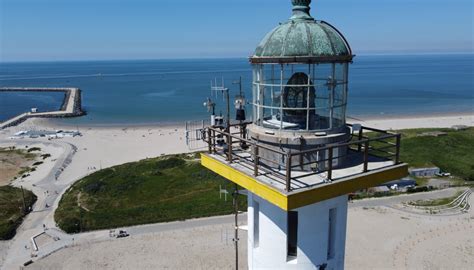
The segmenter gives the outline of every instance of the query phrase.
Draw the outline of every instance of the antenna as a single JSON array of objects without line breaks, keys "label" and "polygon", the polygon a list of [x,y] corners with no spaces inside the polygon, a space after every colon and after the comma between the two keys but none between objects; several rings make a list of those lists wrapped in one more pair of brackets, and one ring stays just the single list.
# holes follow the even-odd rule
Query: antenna
[{"label": "antenna", "polygon": [[223,189],[221,185],[219,185],[219,199],[222,199],[222,194],[224,194],[224,201],[227,202],[227,196],[229,192],[228,192],[226,188]]},{"label": "antenna", "polygon": [[206,134],[203,133],[205,126],[206,126],[210,123],[209,122],[204,120],[197,120],[195,121],[186,121],[185,124],[185,136],[186,144],[190,150],[198,150],[203,149],[207,146],[204,143],[203,139],[206,139],[202,136]]},{"label": "antenna", "polygon": [[230,105],[229,88],[226,88],[224,83],[224,79],[222,76],[222,80],[221,85],[218,85],[217,82],[217,78],[214,79],[214,85],[211,81],[211,93],[214,92],[216,92],[216,96],[217,98],[217,93],[222,93],[224,101],[225,99],[226,101],[227,107],[227,111],[226,116],[227,114],[226,125],[226,130],[229,131],[230,129]]}]

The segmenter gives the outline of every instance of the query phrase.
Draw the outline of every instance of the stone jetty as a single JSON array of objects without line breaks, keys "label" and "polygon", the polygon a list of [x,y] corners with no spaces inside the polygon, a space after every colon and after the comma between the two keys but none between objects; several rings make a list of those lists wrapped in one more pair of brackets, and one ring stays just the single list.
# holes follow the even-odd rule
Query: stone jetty
[{"label": "stone jetty", "polygon": [[61,107],[59,111],[39,112],[26,112],[10,119],[4,122],[0,123],[0,129],[4,129],[8,127],[15,126],[29,118],[35,117],[42,118],[58,118],[75,117],[85,115],[85,113],[82,109],[81,98],[81,90],[77,88],[28,88],[8,87],[0,88],[0,92],[64,92],[65,96]]}]

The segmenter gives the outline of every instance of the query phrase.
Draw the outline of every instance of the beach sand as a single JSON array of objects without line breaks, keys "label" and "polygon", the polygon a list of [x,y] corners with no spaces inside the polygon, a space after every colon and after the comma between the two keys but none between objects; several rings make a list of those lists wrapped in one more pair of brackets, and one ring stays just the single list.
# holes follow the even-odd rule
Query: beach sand
[{"label": "beach sand", "polygon": [[[232,230],[230,223],[229,226],[220,225],[143,235],[121,239],[80,245],[62,250],[32,265],[26,269],[42,269],[46,270],[65,269],[77,270],[90,269],[233,269],[234,263],[234,247],[229,231],[229,240],[222,239],[222,233],[225,229]],[[243,257],[239,269],[246,269],[245,247],[246,243],[246,237],[244,233],[241,238],[242,242],[240,251]]]},{"label": "beach sand", "polygon": [[[356,208],[350,209],[348,217],[348,227],[346,247],[346,269],[465,269],[470,269],[474,263],[474,212],[471,208],[470,214],[455,216],[435,216],[406,213],[386,207],[377,207],[373,208]],[[474,200],[471,197],[471,205]]]},{"label": "beach sand", "polygon": [[381,129],[391,129],[395,130],[404,129],[427,128],[449,128],[455,125],[474,126],[474,114],[461,114],[457,115],[442,115],[424,116],[402,117],[380,118],[375,118],[361,119],[361,121],[356,120],[352,119],[348,122],[361,124],[364,126]]},{"label": "beach sand", "polygon": [[[433,216],[412,214],[384,207],[373,207],[369,208],[358,207],[349,209],[346,251],[346,269],[362,270],[375,269],[470,269],[474,263],[474,214],[472,208],[469,214],[454,216]],[[231,238],[226,242],[222,235],[224,230],[232,230],[232,223],[226,225],[212,226],[205,226],[193,229],[170,231],[96,243],[86,243],[59,251],[31,265],[28,269],[180,269],[233,269],[234,251]],[[242,232],[240,238],[240,264],[243,270],[246,265],[246,233]]]},{"label": "beach sand", "polygon": [[0,241],[0,265],[1,267],[6,258],[10,244],[10,241]]},{"label": "beach sand", "polygon": [[[49,142],[59,142],[70,143],[77,147],[77,152],[71,165],[66,172],[73,179],[78,176],[87,174],[93,171],[129,162],[137,161],[142,159],[151,158],[167,154],[185,153],[190,151],[186,145],[185,140],[185,133],[184,126],[175,126],[124,127],[79,127],[79,131],[84,135],[80,137],[55,139]],[[8,129],[8,136],[22,130],[76,130],[76,127],[59,125],[45,119],[29,119],[18,126]],[[33,141],[40,143],[49,141],[45,138],[38,138]]]},{"label": "beach sand", "polygon": [[[56,181],[47,176],[53,170],[57,170],[57,160],[71,158],[71,163],[65,168],[57,182],[61,188],[59,195],[72,184],[86,175],[99,169],[158,156],[193,151],[186,146],[184,125],[178,125],[130,127],[79,127],[82,137],[57,139],[49,141],[45,138],[11,140],[7,138],[20,130],[36,129],[57,130],[75,130],[75,127],[59,125],[45,119],[30,119],[20,125],[0,132],[0,146],[37,145],[54,156],[48,161],[39,166],[37,171],[23,181],[26,187],[34,190],[39,197],[36,208],[49,199],[42,195],[43,190],[35,188],[33,184],[41,180],[47,188],[49,181]],[[422,268],[432,262],[441,265],[452,262],[438,255],[444,252],[455,259],[458,266],[472,261],[472,241],[465,238],[456,228],[457,219],[441,220],[436,221],[424,216],[406,219],[391,210],[376,211],[359,209],[349,211],[347,254],[348,269],[403,269],[404,263]],[[177,269],[184,268],[219,269],[232,267],[232,248],[224,245],[220,237],[221,229],[213,226],[201,228],[199,232],[180,231],[133,237],[117,241],[85,244],[72,248],[63,249],[33,264],[33,269],[137,269],[137,265],[144,269],[169,268]],[[474,126],[474,115],[423,117],[392,119],[375,119],[362,121],[352,121],[366,126],[384,129],[395,129],[430,127],[450,127],[454,125]],[[0,243],[0,267],[2,263],[2,257],[9,256],[12,262],[25,262],[25,251],[21,250],[34,232],[42,230],[41,225],[45,224],[49,227],[55,227],[52,211],[39,219],[40,212],[33,217],[28,217],[20,228],[18,236],[12,241]],[[418,239],[415,233],[438,228],[454,240],[447,245],[444,237],[423,240],[427,248],[422,250],[411,249],[419,243],[412,243],[409,239]],[[395,254],[405,254],[401,262],[394,259]],[[51,203],[53,210],[59,202],[59,196]],[[4,245],[10,245],[10,251],[4,251]],[[470,226],[470,236],[474,235]],[[242,235],[242,244],[246,241]],[[471,255],[466,257],[464,251]]]},{"label": "beach sand", "polygon": [[[7,255],[0,257],[0,270],[4,264],[8,267],[22,263],[29,259],[30,250],[25,250],[24,246],[30,243],[29,239],[35,234],[42,231],[43,224],[50,228],[55,227],[54,210],[59,203],[61,195],[70,185],[91,173],[101,169],[121,164],[159,156],[167,154],[173,154],[189,152],[184,140],[184,127],[157,126],[149,127],[99,128],[95,127],[81,128],[82,137],[65,138],[49,140],[45,138],[8,139],[15,133],[22,130],[73,130],[73,128],[65,126],[58,126],[45,119],[29,119],[18,126],[0,131],[0,147],[7,147],[14,146],[18,148],[33,147],[40,147],[43,153],[48,153],[52,155],[29,176],[23,179],[16,180],[12,184],[16,186],[22,186],[32,191],[38,196],[38,200],[34,207],[34,214],[27,217],[19,228],[17,235],[14,239],[7,242],[11,248],[7,251],[1,251]],[[59,177],[56,181],[55,174],[61,172]]]}]

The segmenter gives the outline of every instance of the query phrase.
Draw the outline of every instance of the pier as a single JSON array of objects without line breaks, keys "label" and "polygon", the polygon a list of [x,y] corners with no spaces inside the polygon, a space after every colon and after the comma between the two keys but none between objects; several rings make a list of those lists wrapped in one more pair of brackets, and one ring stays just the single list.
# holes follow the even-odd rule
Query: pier
[{"label": "pier", "polygon": [[0,123],[0,130],[13,126],[17,125],[29,118],[37,117],[38,118],[58,118],[75,117],[85,115],[85,113],[82,109],[81,100],[81,90],[78,88],[31,88],[9,87],[0,88],[0,92],[58,92],[64,92],[65,96],[62,105],[58,111],[38,112],[26,112],[10,119],[4,122]]}]

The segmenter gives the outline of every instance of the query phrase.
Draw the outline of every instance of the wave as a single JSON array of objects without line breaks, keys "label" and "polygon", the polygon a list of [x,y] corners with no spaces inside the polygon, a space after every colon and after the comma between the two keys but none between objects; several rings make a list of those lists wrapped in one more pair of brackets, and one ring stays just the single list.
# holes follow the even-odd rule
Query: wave
[{"label": "wave", "polygon": [[125,73],[106,73],[84,74],[58,75],[38,76],[27,77],[5,78],[0,77],[0,81],[21,80],[49,79],[61,79],[80,78],[95,77],[99,78],[104,77],[114,77],[137,76],[149,76],[177,74],[193,74],[216,73],[244,72],[250,72],[250,69],[231,69],[229,70],[202,70],[180,71],[176,71],[154,72],[147,72]]},{"label": "wave", "polygon": [[160,92],[156,92],[144,94],[143,96],[146,97],[158,98],[169,97],[173,96],[176,92],[175,90],[170,90],[172,91]]}]

